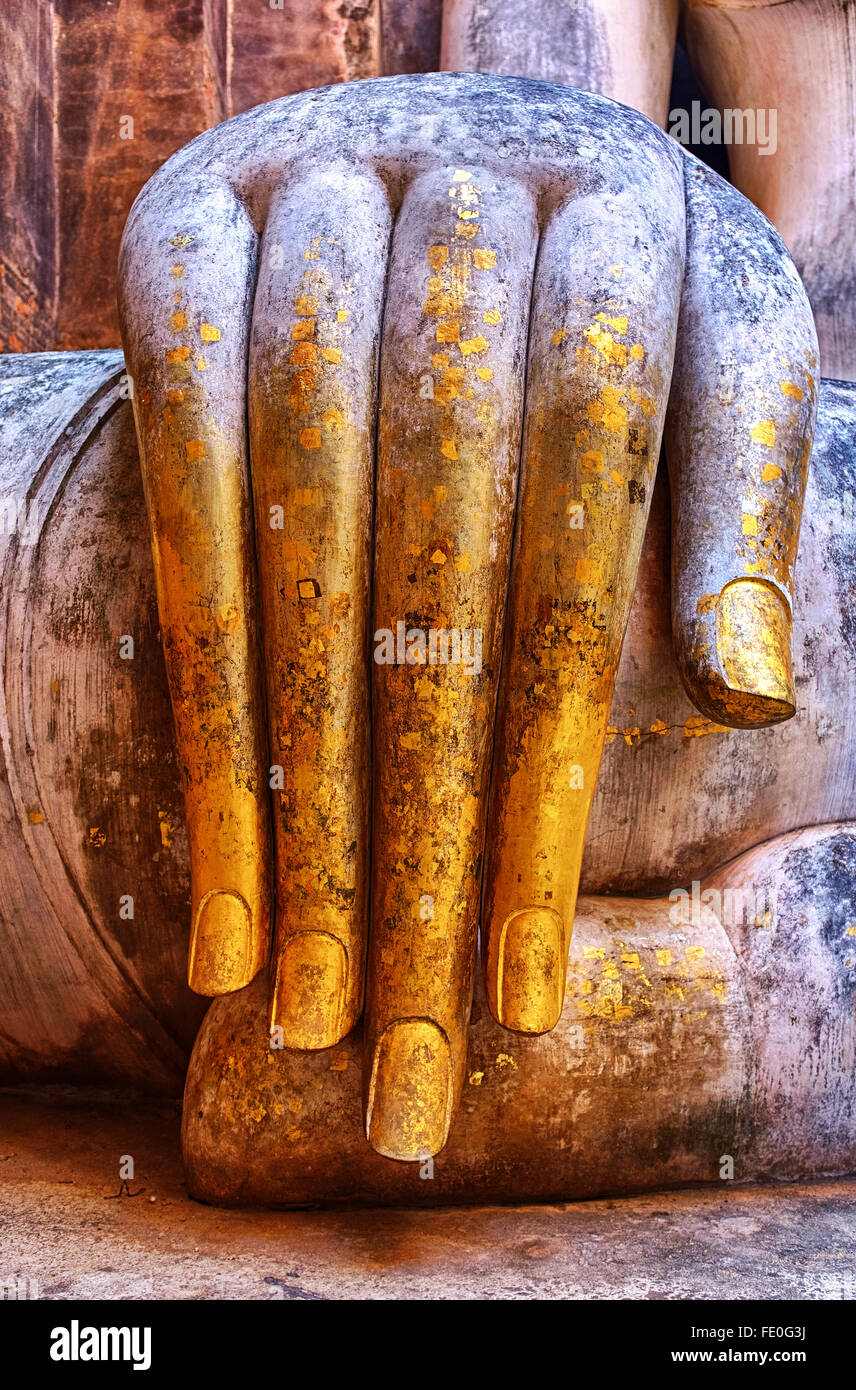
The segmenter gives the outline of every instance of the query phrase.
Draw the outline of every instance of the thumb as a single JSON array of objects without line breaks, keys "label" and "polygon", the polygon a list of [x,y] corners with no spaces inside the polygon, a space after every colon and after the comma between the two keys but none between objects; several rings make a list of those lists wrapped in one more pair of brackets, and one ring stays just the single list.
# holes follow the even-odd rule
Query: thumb
[{"label": "thumb", "polygon": [[766,218],[739,193],[696,161],[687,159],[687,251],[674,372],[666,426],[666,447],[672,498],[672,623],[677,658],[687,693],[703,714],[723,724],[746,728],[770,725],[795,714],[791,653],[792,583],[816,409],[817,338],[807,296],[783,242]]}]

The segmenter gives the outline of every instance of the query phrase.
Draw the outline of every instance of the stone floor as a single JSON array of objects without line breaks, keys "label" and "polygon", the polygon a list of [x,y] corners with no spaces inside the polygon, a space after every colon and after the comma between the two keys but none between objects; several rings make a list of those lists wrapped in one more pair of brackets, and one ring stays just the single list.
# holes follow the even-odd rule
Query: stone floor
[{"label": "stone floor", "polygon": [[[94,1094],[54,1090],[0,1093],[0,1280],[23,1276],[36,1284],[41,1298],[302,1299],[441,1299],[790,1298],[836,1300],[856,1298],[856,1180],[787,1187],[720,1188],[538,1207],[474,1208],[428,1211],[225,1211],[199,1205],[185,1195],[179,1152],[177,1105],[119,1102]],[[120,1156],[132,1155],[136,1166],[131,1197],[118,1196]]]}]

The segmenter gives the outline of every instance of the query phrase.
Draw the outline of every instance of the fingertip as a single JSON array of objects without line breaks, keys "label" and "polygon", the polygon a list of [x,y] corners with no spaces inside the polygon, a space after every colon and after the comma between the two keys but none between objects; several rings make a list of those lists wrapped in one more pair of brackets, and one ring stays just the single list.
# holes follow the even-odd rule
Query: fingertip
[{"label": "fingertip", "polygon": [[791,649],[792,617],[787,598],[768,581],[743,576],[725,585],[717,600],[713,616],[715,661],[689,659],[682,664],[684,679],[690,697],[703,713],[726,726],[746,729],[771,726],[793,717],[796,711]]},{"label": "fingertip", "polygon": [[537,1035],[551,1031],[560,1018],[564,1001],[565,955],[562,917],[554,909],[543,907],[528,907],[509,912],[501,928],[495,959],[488,966],[491,976],[488,993],[492,1011],[498,1022],[507,1029],[525,1034]]},{"label": "fingertip", "polygon": [[383,1156],[402,1161],[417,1162],[436,1155],[445,1145],[450,1129],[454,1093],[451,1050],[445,1032],[429,1018],[401,1019],[388,1025],[377,1042],[372,1059],[366,1114],[366,1135],[373,1148]]},{"label": "fingertip", "polygon": [[281,1028],[283,1046],[297,1050],[314,1051],[332,1047],[344,1037],[350,1026],[347,1016],[347,995],[349,971],[348,955],[341,941],[327,932],[312,930],[296,933],[286,938],[277,959],[271,1005],[271,1028]]},{"label": "fingertip", "polygon": [[261,963],[254,961],[252,913],[245,899],[236,891],[215,889],[206,893],[202,898],[195,914],[191,934],[188,968],[188,985],[194,992],[207,996],[227,994],[243,988],[255,977]]}]

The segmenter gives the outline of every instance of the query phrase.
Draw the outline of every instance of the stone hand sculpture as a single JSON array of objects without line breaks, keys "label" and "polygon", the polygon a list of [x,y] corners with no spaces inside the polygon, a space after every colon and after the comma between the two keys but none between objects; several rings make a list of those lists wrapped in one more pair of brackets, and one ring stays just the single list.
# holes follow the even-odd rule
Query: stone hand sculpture
[{"label": "stone hand sculpture", "polygon": [[559,1020],[583,849],[664,429],[672,490],[673,634],[682,681],[699,711],[717,724],[752,730],[790,718],[795,708],[790,649],[793,571],[816,405],[817,343],[806,295],[778,235],[753,207],[640,116],[596,97],[526,81],[455,76],[363,83],[275,102],[204,135],[167,163],[140,195],[125,230],[120,269],[120,306],[151,525],[160,615],[186,798],[193,898],[189,981],[199,993],[227,994],[245,987],[265,965],[275,908],[270,1020],[288,1049],[330,1049],[357,1021],[367,981],[365,1123],[370,1144],[384,1156],[412,1160],[442,1149],[463,1084],[480,894],[488,1007],[500,1025],[526,1035],[547,1032]]}]

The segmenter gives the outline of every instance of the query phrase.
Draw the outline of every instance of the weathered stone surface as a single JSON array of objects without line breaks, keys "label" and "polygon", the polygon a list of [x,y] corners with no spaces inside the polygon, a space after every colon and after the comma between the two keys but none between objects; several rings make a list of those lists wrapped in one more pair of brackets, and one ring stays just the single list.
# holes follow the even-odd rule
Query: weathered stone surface
[{"label": "weathered stone surface", "polygon": [[[52,1074],[70,1080],[128,1081],[160,1094],[180,1091],[186,1055],[205,1005],[185,987],[186,868],[180,791],[153,591],[151,557],[129,402],[121,397],[121,353],[8,355],[0,358],[0,493],[3,499],[1,635],[6,656],[0,688],[0,725],[11,740],[0,771],[0,933],[0,1078],[6,1081]],[[121,635],[133,637],[133,659],[121,659]],[[118,551],[104,542],[103,527],[122,538]],[[85,455],[95,472],[74,463]]]},{"label": "weathered stone surface", "polygon": [[489,72],[542,79],[609,96],[639,110],[665,125],[679,11],[681,0],[586,0],[571,4],[558,0],[528,0],[523,4],[509,4],[504,0],[444,0],[441,64],[445,71]]},{"label": "weathered stone surface", "polygon": [[118,340],[115,306],[115,269],[122,224],[138,190],[172,152],[229,114],[224,67],[226,0],[181,0],[181,4],[137,0],[119,5],[118,0],[55,0],[57,87],[57,147],[59,282],[56,346],[65,348],[113,346]]},{"label": "weathered stone surface", "polygon": [[444,0],[391,0],[383,0],[382,13],[382,66],[384,75],[435,71],[440,69],[441,26],[445,9]]},{"label": "weathered stone surface", "polygon": [[[846,1181],[746,1187],[724,1180],[715,1188],[568,1204],[458,1207],[444,1210],[226,1211],[188,1199],[180,1162],[177,1107],[54,1088],[0,1096],[3,1154],[0,1218],[3,1223],[4,1273],[35,1281],[41,1299],[459,1300],[592,1299],[798,1299],[851,1300],[856,1296],[852,1251],[856,1238],[856,1183]],[[133,1199],[118,1198],[118,1159],[121,1154],[134,1155]]]},{"label": "weathered stone surface", "polygon": [[686,17],[687,44],[696,70],[713,106],[737,112],[737,137],[727,146],[731,178],[770,217],[781,233],[804,280],[817,321],[823,373],[828,377],[856,380],[856,272],[852,251],[856,226],[856,76],[853,55],[856,38],[856,12],[848,0],[743,0],[739,5],[727,0],[689,0]]},{"label": "weathered stone surface", "polygon": [[0,49],[3,55],[4,140],[0,144],[0,352],[34,351],[54,344],[57,283],[57,218],[54,41],[52,0],[5,5],[0,13]]},{"label": "weathered stone surface", "polygon": [[380,0],[281,0],[277,7],[266,4],[237,4],[231,11],[231,110],[236,113],[278,97],[325,85],[380,75]]},{"label": "weathered stone surface", "polygon": [[[9,0],[0,22],[8,132],[0,158],[0,351],[116,346],[119,341],[115,304],[115,268],[122,228],[134,199],[151,174],[176,150],[204,130],[235,112],[292,92],[377,74],[381,71],[379,0],[283,0],[281,5],[212,0]],[[392,24],[391,62],[427,66],[433,23],[439,47],[438,16],[421,18],[417,34],[409,34],[410,9]]]}]

